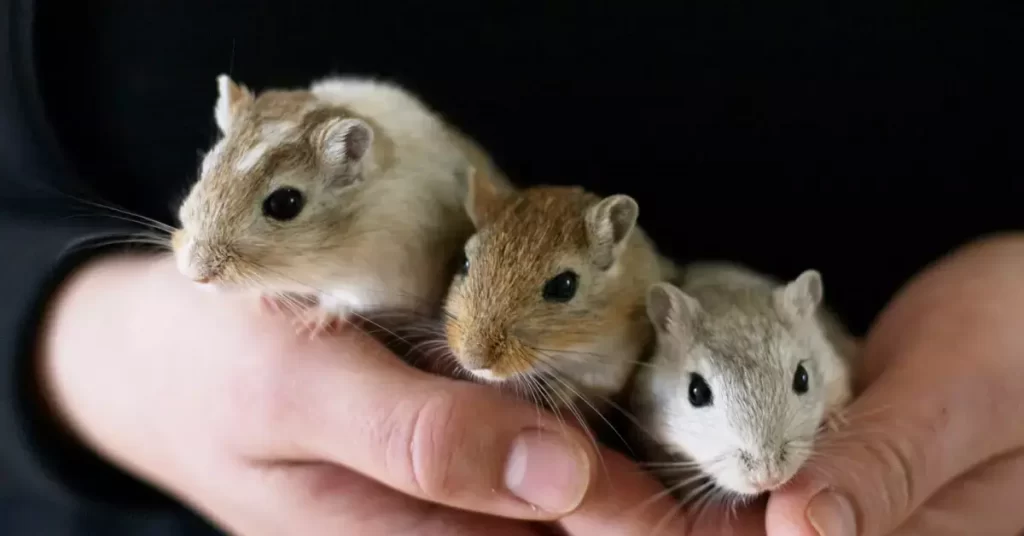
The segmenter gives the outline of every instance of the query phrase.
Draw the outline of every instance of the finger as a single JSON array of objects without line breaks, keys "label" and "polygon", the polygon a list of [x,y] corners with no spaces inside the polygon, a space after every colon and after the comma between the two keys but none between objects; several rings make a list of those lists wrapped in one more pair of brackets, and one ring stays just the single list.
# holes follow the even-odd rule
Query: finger
[{"label": "finger", "polygon": [[601,449],[601,468],[596,472],[590,495],[576,511],[562,519],[560,524],[569,536],[629,535],[633,534],[675,536],[688,535],[687,527],[680,504],[665,492],[664,486],[622,454],[609,449]]},{"label": "finger", "polygon": [[766,500],[759,500],[749,504],[736,505],[728,504],[721,504],[706,512],[698,513],[695,518],[691,513],[691,521],[692,527],[687,535],[692,536],[765,536],[766,532],[765,523],[765,514]]},{"label": "finger", "polygon": [[481,514],[454,510],[418,500],[395,491],[344,468],[322,463],[305,464],[271,464],[250,470],[250,489],[257,491],[256,496],[247,496],[247,503],[238,507],[246,509],[246,515],[237,516],[237,533],[250,535],[315,534],[404,535],[427,536],[475,536],[481,534],[517,536],[538,536],[526,522],[486,516]]},{"label": "finger", "polygon": [[299,340],[286,350],[292,358],[269,383],[269,392],[248,396],[253,400],[276,400],[267,411],[272,415],[266,427],[279,437],[273,457],[327,460],[349,468],[411,496],[457,508],[522,519],[551,520],[574,510],[584,498],[597,465],[595,451],[582,431],[562,424],[557,418],[533,406],[507,396],[490,387],[433,376],[404,364],[375,340],[356,329],[348,329],[333,338],[307,342]]},{"label": "finger", "polygon": [[[883,536],[893,530],[940,487],[983,459],[996,455],[1007,447],[1005,434],[996,430],[1012,420],[998,410],[1000,395],[1009,391],[999,384],[1007,379],[977,377],[968,382],[944,370],[928,373],[903,369],[889,371],[848,408],[845,428],[820,440],[817,458],[808,463],[791,485],[773,497],[768,510],[769,534],[819,535],[808,518],[818,516],[818,523],[830,526],[847,525],[847,529],[830,528],[838,536]],[[958,385],[951,390],[936,386]]]},{"label": "finger", "polygon": [[[792,485],[773,497],[768,510],[768,534],[818,535],[808,517],[814,514],[820,525],[846,525],[857,532],[832,532],[865,536],[888,535],[941,487],[981,462],[999,455],[1024,442],[1023,428],[1006,424],[1018,422],[1024,387],[1017,381],[1019,365],[1011,357],[1021,345],[1020,329],[1005,329],[1011,303],[1024,303],[1024,285],[1009,285],[1007,278],[1020,270],[994,270],[983,277],[956,269],[956,262],[932,272],[898,298],[878,322],[864,349],[871,363],[887,363],[877,378],[847,410],[848,425],[837,433],[826,436],[818,448],[820,456],[801,473]],[[993,259],[995,266],[1008,265]]]},{"label": "finger", "polygon": [[1024,493],[1024,449],[978,467],[956,481],[946,486],[922,507],[891,536],[959,536],[967,534],[983,534],[987,536],[1019,536],[1024,530],[1024,510],[1021,506],[1021,497]]}]

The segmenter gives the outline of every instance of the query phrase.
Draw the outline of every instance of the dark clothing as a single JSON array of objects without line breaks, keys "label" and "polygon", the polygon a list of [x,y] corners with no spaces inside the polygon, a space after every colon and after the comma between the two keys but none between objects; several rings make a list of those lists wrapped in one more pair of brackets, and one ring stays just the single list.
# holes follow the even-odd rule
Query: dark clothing
[{"label": "dark clothing", "polygon": [[173,208],[198,169],[198,153],[214,141],[215,75],[224,71],[253,88],[300,86],[331,72],[374,74],[402,82],[486,147],[517,183],[579,183],[601,193],[631,193],[641,205],[641,225],[676,258],[730,258],[787,278],[810,266],[823,271],[828,301],[861,333],[895,290],[924,265],[977,234],[1020,227],[1024,144],[1020,60],[1024,6],[940,5],[906,1],[875,10],[864,3],[754,3],[741,9],[717,1],[604,7],[598,2],[422,3],[208,0],[79,2],[0,0],[0,243],[6,244],[0,276],[0,535],[201,535],[202,523],[157,493],[120,473],[55,431],[33,390],[32,357],[42,308],[62,277],[100,249],[80,247],[84,241],[133,229],[81,200],[102,201],[173,224]]}]

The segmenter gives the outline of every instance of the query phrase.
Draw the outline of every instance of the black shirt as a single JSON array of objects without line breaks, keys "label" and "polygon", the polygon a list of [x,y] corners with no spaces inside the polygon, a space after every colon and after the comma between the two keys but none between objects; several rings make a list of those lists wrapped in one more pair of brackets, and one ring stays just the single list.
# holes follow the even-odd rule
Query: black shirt
[{"label": "black shirt", "polygon": [[823,272],[828,302],[860,333],[905,279],[958,244],[982,233],[1019,227],[1024,113],[1020,60],[1024,7],[887,2],[882,9],[864,2],[749,5],[739,9],[718,1],[680,3],[515,2],[351,2],[210,0],[79,2],[0,0],[0,242],[5,251],[0,276],[0,534],[192,534],[202,523],[54,432],[32,389],[32,356],[41,308],[63,276],[97,250],[69,247],[83,240],[123,231],[126,225],[81,201],[108,202],[172,224],[175,205],[198,170],[198,153],[214,141],[215,76],[224,71],[253,88],[300,86],[329,73],[373,74],[403,83],[487,148],[519,184],[577,183],[603,194],[632,194],[641,206],[640,224],[675,258],[729,258],[787,278],[813,266]]}]

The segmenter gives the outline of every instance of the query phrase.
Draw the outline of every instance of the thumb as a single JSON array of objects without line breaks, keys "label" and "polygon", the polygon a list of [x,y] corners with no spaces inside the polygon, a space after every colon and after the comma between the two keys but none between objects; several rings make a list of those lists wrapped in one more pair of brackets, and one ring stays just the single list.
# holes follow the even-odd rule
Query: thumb
[{"label": "thumb", "polygon": [[295,356],[281,377],[274,378],[275,391],[286,391],[284,409],[274,410],[275,420],[269,427],[279,439],[269,458],[323,461],[343,466],[409,496],[455,508],[526,520],[554,520],[575,510],[587,494],[600,463],[595,447],[581,430],[564,424],[553,415],[487,386],[443,378],[409,367],[370,336],[356,329],[349,329],[335,337],[316,340],[307,347],[290,349],[289,354]]}]

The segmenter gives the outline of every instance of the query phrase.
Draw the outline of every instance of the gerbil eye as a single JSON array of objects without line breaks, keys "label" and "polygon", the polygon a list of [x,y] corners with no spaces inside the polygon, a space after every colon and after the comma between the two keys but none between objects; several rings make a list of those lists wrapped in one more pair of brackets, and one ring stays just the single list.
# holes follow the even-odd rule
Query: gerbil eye
[{"label": "gerbil eye", "polygon": [[807,371],[801,363],[797,368],[793,381],[793,389],[796,394],[801,395],[807,392],[809,388],[809,377]]},{"label": "gerbil eye", "polygon": [[576,294],[578,282],[578,277],[575,272],[568,270],[547,281],[543,289],[543,297],[546,301],[563,303],[571,300]]},{"label": "gerbil eye", "polygon": [[698,408],[707,406],[712,404],[713,400],[711,389],[704,378],[700,374],[693,373],[691,376],[688,392],[689,401],[693,407]]},{"label": "gerbil eye", "polygon": [[463,276],[467,275],[470,267],[470,262],[467,256],[463,253],[459,262],[458,269],[458,274]]},{"label": "gerbil eye", "polygon": [[262,208],[264,215],[279,221],[287,221],[295,218],[300,212],[304,206],[305,199],[302,193],[298,189],[287,187],[274,190],[264,201]]}]

